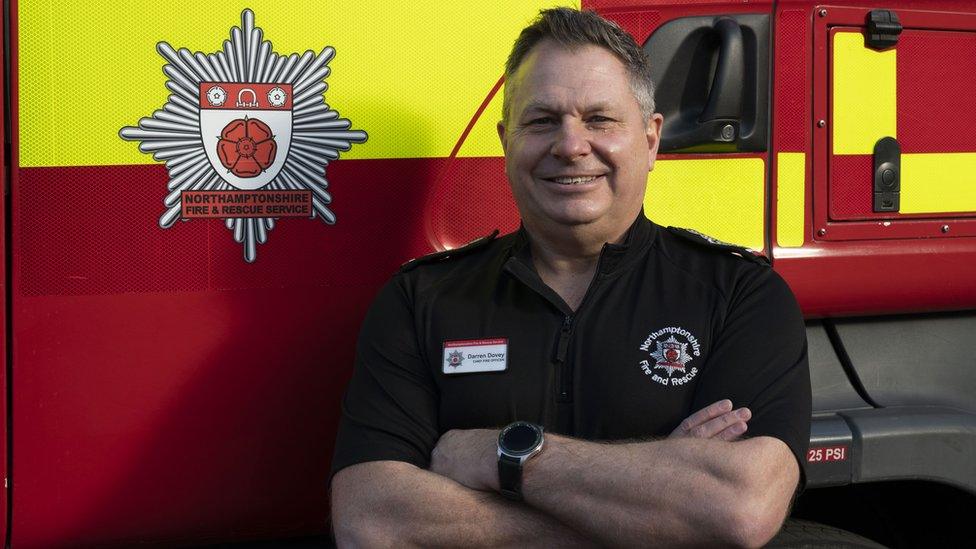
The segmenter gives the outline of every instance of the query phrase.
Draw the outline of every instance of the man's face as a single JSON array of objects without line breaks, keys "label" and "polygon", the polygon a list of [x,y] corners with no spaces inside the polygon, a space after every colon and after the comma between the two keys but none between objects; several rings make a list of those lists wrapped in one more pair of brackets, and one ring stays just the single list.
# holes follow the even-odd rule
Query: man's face
[{"label": "man's face", "polygon": [[629,223],[643,201],[648,171],[652,168],[657,149],[661,117],[656,115],[646,124],[630,86],[630,77],[621,61],[606,49],[591,44],[570,50],[551,41],[543,41],[533,48],[508,83],[509,105],[508,119],[498,127],[506,159],[506,172],[522,217],[531,226],[571,226],[594,223],[612,227],[623,222]]}]

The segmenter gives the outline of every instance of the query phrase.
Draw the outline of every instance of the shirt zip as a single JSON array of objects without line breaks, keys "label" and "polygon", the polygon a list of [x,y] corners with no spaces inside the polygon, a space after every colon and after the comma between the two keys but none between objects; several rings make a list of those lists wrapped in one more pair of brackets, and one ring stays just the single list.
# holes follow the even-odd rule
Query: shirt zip
[{"label": "shirt zip", "polygon": [[[565,312],[557,343],[555,360],[559,369],[559,386],[556,401],[562,403],[573,403],[572,389],[573,365],[568,359],[568,350],[576,319],[595,290],[604,260],[606,249],[606,244],[600,254],[593,277],[577,310],[568,312],[557,302],[552,299],[541,289],[534,284],[536,279],[550,292],[558,296],[552,289],[547,287],[535,271],[516,258],[518,269],[508,265],[507,270],[515,274],[518,279],[556,306],[559,310]],[[524,270],[524,274],[519,272]]]},{"label": "shirt zip", "polygon": [[569,344],[573,332],[575,319],[577,318],[597,286],[603,264],[606,248],[604,247],[599,256],[594,275],[589,284],[584,296],[575,312],[564,317],[557,346],[557,354],[556,358],[560,368],[560,382],[559,393],[557,397],[558,402],[573,403],[573,397],[571,393],[574,370],[574,364],[567,360]]},{"label": "shirt zip", "polygon": [[572,398],[570,394],[571,384],[572,368],[566,361],[568,350],[570,336],[572,331],[574,315],[566,315],[563,320],[557,345],[557,350],[556,361],[560,370],[560,376],[559,393],[557,399],[560,402],[572,402]]}]

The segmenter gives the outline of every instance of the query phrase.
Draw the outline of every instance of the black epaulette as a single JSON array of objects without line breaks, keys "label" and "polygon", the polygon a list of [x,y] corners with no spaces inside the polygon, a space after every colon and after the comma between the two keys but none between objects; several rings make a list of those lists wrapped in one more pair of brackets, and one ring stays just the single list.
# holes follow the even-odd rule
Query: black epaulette
[{"label": "black epaulette", "polygon": [[770,266],[770,261],[765,255],[745,247],[719,240],[707,235],[693,229],[669,226],[668,230],[674,234],[692,242],[714,249],[724,250],[725,251],[754,263],[766,266]]},{"label": "black epaulette", "polygon": [[497,229],[490,234],[476,239],[460,247],[433,253],[413,259],[403,264],[400,269],[400,272],[407,272],[421,265],[435,263],[451,258],[455,258],[463,256],[483,247],[493,241],[499,233]]}]

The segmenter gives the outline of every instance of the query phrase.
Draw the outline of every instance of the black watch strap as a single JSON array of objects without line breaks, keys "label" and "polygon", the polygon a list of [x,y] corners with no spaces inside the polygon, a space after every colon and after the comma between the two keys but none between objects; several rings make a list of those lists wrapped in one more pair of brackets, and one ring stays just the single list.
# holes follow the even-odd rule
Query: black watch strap
[{"label": "black watch strap", "polygon": [[522,466],[519,459],[504,455],[500,455],[498,461],[498,469],[500,493],[505,497],[512,500],[520,501],[523,499],[521,490],[522,478]]}]

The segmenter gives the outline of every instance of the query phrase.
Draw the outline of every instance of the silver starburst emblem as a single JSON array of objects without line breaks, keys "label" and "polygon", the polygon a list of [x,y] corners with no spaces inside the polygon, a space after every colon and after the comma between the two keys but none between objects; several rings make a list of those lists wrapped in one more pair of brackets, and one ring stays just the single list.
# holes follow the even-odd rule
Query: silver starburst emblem
[{"label": "silver starburst emblem", "polygon": [[692,359],[687,352],[687,343],[679,342],[673,335],[666,340],[656,342],[656,350],[650,354],[656,361],[655,368],[663,368],[670,377],[675,370],[685,371],[685,364]]},{"label": "silver starburst emblem", "polygon": [[206,54],[160,42],[156,48],[166,63],[162,69],[169,79],[165,86],[171,92],[163,108],[140,120],[137,127],[127,126],[118,132],[122,139],[140,142],[139,150],[166,164],[169,175],[168,191],[159,223],[165,230],[181,219],[221,218],[243,248],[245,261],[254,262],[258,244],[264,244],[277,219],[284,217],[318,217],[329,225],[336,223],[325,173],[328,163],[355,144],[367,140],[365,131],[350,130],[351,124],[324,102],[325,82],[335,50],[327,46],[317,54],[310,50],[302,54],[280,55],[274,52],[270,41],[263,40],[263,30],[254,26],[254,12],[243,10],[241,27],[232,27],[229,39],[224,41],[222,51]]}]

